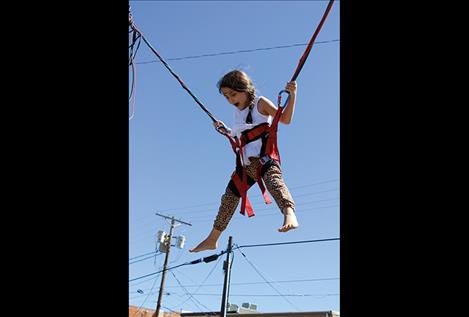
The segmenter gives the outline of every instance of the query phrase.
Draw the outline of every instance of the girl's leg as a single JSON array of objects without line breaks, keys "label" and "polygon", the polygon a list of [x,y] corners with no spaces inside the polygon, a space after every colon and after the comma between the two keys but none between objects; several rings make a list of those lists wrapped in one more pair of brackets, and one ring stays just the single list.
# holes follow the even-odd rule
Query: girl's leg
[{"label": "girl's leg", "polygon": [[239,202],[240,198],[233,193],[231,189],[227,187],[224,195],[222,195],[221,202],[218,213],[214,222],[213,227],[208,237],[197,246],[189,250],[191,252],[200,252],[200,251],[216,249],[218,246],[217,241],[221,234],[226,228],[234,213]]},{"label": "girl's leg", "polygon": [[299,226],[294,209],[295,211],[295,204],[290,192],[287,187],[284,181],[280,167],[276,164],[272,164],[267,170],[264,174],[263,179],[267,188],[269,192],[273,197],[282,212],[284,216],[284,221],[282,226],[277,230],[280,232],[286,232]]}]

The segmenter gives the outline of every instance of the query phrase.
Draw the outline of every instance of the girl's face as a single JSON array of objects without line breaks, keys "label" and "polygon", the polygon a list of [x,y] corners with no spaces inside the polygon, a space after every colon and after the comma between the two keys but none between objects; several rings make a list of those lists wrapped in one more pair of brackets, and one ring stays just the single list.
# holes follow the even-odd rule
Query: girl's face
[{"label": "girl's face", "polygon": [[248,93],[246,92],[240,92],[227,87],[221,87],[221,90],[224,96],[230,104],[231,104],[240,110],[241,110],[245,109],[248,105]]}]

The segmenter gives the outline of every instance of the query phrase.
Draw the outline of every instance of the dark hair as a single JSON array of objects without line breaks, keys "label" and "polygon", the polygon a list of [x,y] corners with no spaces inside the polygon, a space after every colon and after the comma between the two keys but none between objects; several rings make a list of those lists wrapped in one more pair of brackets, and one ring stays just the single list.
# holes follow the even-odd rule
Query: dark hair
[{"label": "dark hair", "polygon": [[254,102],[256,93],[255,87],[252,81],[247,74],[242,71],[238,70],[233,70],[226,74],[218,81],[217,86],[220,93],[222,93],[221,88],[224,87],[232,89],[239,92],[247,92],[249,96],[249,102],[251,106]]}]

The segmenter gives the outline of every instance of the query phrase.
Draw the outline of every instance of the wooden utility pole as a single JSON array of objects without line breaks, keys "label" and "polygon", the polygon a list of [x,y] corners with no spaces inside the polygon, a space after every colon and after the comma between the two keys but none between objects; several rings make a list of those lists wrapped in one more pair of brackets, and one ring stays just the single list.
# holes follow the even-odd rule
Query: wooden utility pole
[{"label": "wooden utility pole", "polygon": [[191,226],[191,224],[180,220],[176,220],[174,217],[170,217],[156,213],[156,215],[160,216],[167,219],[171,219],[171,223],[169,235],[166,237],[164,242],[166,246],[166,252],[163,269],[160,287],[155,314],[155,317],[159,317],[160,307],[161,309],[161,303],[163,292],[167,267],[169,259],[169,256],[172,238],[173,238],[173,230],[176,222],[184,224]]},{"label": "wooden utility pole", "polygon": [[227,315],[227,305],[229,289],[231,270],[231,264],[232,242],[232,236],[229,236],[227,251],[226,262],[225,260],[223,268],[225,272],[223,291],[221,307],[220,316],[222,317],[226,317]]}]

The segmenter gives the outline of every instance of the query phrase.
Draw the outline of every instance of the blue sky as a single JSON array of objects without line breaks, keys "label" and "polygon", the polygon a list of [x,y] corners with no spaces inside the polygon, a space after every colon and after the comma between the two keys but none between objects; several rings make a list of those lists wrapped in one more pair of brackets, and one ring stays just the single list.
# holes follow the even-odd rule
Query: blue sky
[{"label": "blue sky", "polygon": [[[187,251],[205,238],[211,229],[220,199],[235,165],[235,158],[227,139],[214,130],[211,120],[142,41],[136,57],[137,69],[134,116],[129,122],[129,259],[129,280],[162,269],[164,254],[132,264],[137,256],[155,251],[155,236],[158,230],[170,231],[168,222],[154,213],[158,212],[189,222],[192,226],[180,225],[175,228],[175,235],[185,235],[186,243],[183,249],[172,248],[169,266],[173,266],[213,254],[226,248],[229,235],[239,245],[335,238],[340,236],[339,217],[340,186],[339,173],[339,28],[340,2],[336,1],[297,80],[298,86],[295,113],[291,125],[280,125],[278,135],[284,178],[295,200],[300,228],[286,233],[276,232],[284,220],[275,204],[265,205],[256,185],[248,193],[256,215],[250,219],[239,214],[239,207],[226,231],[221,235],[219,250],[194,254]],[[249,73],[259,93],[276,103],[277,94],[291,78],[306,47],[310,39],[329,1],[130,1],[134,21],[146,38],[199,99],[216,117],[230,125],[233,110],[216,88],[217,81],[227,72],[236,68]],[[255,303],[261,312],[340,310],[339,241],[241,249],[247,259],[236,250],[232,271],[229,303],[240,305],[245,302]],[[223,280],[222,260],[181,267],[167,273],[165,292],[162,303],[164,310],[193,311],[219,310]],[[155,309],[160,282],[160,275],[129,283],[129,304]],[[256,50],[244,53],[222,54],[241,50]],[[206,54],[219,54],[215,56],[187,58]]]}]

